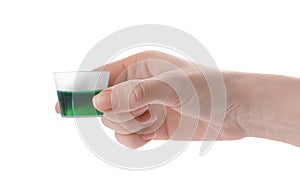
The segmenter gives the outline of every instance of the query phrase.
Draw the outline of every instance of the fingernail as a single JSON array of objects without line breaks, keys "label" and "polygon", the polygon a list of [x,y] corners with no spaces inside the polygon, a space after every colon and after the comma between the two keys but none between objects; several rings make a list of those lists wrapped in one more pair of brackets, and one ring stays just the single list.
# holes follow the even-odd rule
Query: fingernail
[{"label": "fingernail", "polygon": [[106,111],[112,108],[111,99],[111,90],[108,90],[101,92],[93,97],[93,104],[96,109],[100,111]]},{"label": "fingernail", "polygon": [[134,110],[131,112],[133,116],[138,116],[142,114],[148,109],[148,105],[144,105],[146,106],[143,106],[135,110]]},{"label": "fingernail", "polygon": [[156,134],[156,132],[153,132],[153,133],[143,135],[142,138],[146,141],[153,140],[151,139],[155,138]]}]

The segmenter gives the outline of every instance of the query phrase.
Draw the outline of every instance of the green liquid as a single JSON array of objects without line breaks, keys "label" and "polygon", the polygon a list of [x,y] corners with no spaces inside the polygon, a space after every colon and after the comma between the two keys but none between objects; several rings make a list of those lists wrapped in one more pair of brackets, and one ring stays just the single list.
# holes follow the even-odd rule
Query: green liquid
[{"label": "green liquid", "polygon": [[67,117],[82,116],[80,117],[89,116],[101,116],[104,114],[95,109],[92,102],[92,98],[97,94],[101,92],[101,90],[94,90],[92,91],[71,92],[63,91],[57,91],[58,98],[62,117]]}]

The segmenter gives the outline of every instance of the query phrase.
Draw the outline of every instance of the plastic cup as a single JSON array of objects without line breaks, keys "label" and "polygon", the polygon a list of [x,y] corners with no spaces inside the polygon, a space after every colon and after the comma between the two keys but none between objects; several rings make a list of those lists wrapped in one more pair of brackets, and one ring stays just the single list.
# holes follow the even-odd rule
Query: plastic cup
[{"label": "plastic cup", "polygon": [[75,72],[55,72],[54,75],[56,85],[58,100],[62,117],[89,117],[102,116],[103,113],[95,109],[92,102],[92,98],[99,93],[104,89],[108,87],[109,79],[109,72],[103,71],[98,72],[96,71],[79,71]]}]

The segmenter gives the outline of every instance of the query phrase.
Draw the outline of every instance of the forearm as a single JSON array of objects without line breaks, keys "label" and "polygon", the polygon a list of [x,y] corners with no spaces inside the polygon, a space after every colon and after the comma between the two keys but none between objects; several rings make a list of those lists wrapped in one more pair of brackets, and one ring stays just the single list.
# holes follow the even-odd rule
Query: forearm
[{"label": "forearm", "polygon": [[235,91],[240,100],[236,103],[239,103],[240,111],[236,113],[236,121],[245,131],[247,136],[264,138],[284,142],[298,146],[300,146],[300,79],[290,77],[274,75],[264,75],[240,73],[238,79],[235,79]]}]

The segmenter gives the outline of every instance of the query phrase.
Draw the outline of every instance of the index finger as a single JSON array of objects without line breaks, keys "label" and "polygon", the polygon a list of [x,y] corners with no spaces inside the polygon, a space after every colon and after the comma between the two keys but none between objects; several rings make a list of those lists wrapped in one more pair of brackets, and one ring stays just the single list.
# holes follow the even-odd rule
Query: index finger
[{"label": "index finger", "polygon": [[162,60],[175,65],[176,66],[182,68],[186,65],[186,60],[181,59],[177,57],[163,53],[158,51],[151,50],[149,51],[141,52],[130,56],[125,58],[94,69],[96,71],[106,71],[110,72],[109,87],[113,86],[116,82],[117,78],[120,77],[121,73],[125,72],[125,75],[122,75],[123,79],[118,79],[118,83],[129,80],[127,75],[126,74],[128,67],[129,67],[140,62],[152,59],[158,60]]}]

